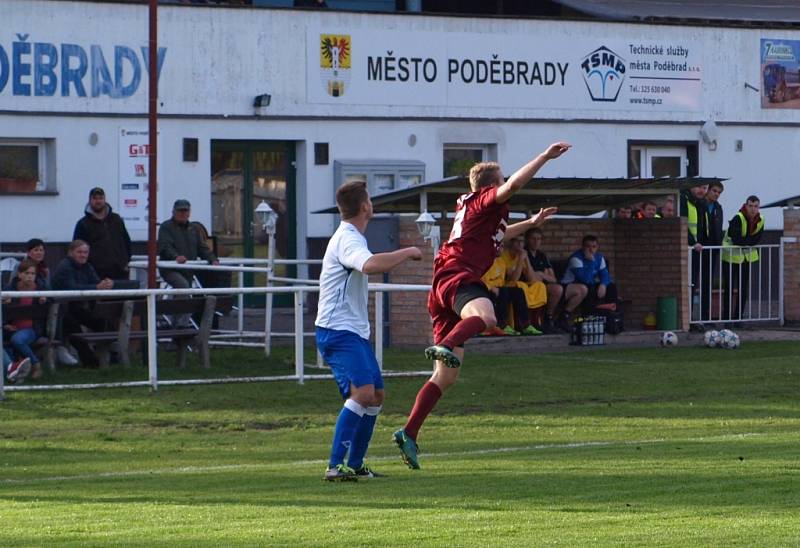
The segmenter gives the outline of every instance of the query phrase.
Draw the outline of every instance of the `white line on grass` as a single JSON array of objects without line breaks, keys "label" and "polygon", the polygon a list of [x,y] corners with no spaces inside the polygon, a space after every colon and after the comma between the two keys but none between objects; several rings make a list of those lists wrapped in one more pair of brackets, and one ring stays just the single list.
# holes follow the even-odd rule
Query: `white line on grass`
[{"label": "white line on grass", "polygon": [[[320,465],[325,463],[325,459],[310,459],[288,462],[281,462],[250,464],[240,464],[209,466],[193,466],[122,472],[105,472],[89,474],[23,479],[1,479],[0,483],[25,483],[41,481],[58,481],[105,478],[118,478],[156,475],[179,474],[191,474],[234,470],[268,468],[290,465]],[[475,456],[491,454],[509,453],[553,449],[575,449],[597,447],[624,446],[673,442],[705,442],[765,435],[767,433],[744,433],[707,437],[681,439],[658,439],[617,442],[612,441],[580,442],[561,444],[542,444],[523,446],[480,449],[475,450],[429,453],[424,453],[425,458],[438,458],[458,456]],[[395,460],[397,456],[370,457],[370,462],[379,461]]]},{"label": "white line on grass", "polygon": [[[53,476],[37,478],[7,479],[0,479],[0,484],[22,484],[44,482],[79,480],[89,480],[109,478],[113,479],[135,477],[163,475],[194,474],[240,470],[272,468],[286,466],[324,465],[326,461],[321,459],[284,462],[206,466],[192,466],[121,472],[103,472],[63,476]],[[716,436],[680,439],[652,439],[648,440],[580,442],[559,444],[542,444],[523,446],[493,448],[431,453],[423,453],[424,458],[465,457],[493,454],[509,453],[555,449],[576,449],[600,447],[627,446],[664,443],[688,443],[720,441],[766,435],[770,433],[756,433],[729,434]],[[371,457],[369,462],[395,460],[398,456]]]}]

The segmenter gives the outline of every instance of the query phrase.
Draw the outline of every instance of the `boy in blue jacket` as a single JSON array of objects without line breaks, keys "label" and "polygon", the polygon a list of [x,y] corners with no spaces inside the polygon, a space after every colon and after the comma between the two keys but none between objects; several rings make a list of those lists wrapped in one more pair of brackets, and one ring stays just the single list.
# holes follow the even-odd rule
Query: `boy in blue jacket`
[{"label": "boy in blue jacket", "polygon": [[603,255],[598,251],[599,245],[598,237],[592,235],[587,235],[583,237],[581,249],[573,253],[569,258],[566,270],[561,282],[564,287],[565,310],[562,320],[562,325],[569,326],[574,310],[585,301],[592,307],[604,303],[613,303],[617,301],[617,294],[616,287],[611,279],[607,263]]}]

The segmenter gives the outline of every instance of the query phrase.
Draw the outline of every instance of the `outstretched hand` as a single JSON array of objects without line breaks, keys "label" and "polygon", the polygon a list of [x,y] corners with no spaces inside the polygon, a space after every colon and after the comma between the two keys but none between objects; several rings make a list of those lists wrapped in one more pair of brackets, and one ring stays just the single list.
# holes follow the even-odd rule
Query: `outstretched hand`
[{"label": "outstretched hand", "polygon": [[566,142],[557,142],[550,145],[544,153],[544,156],[548,159],[553,159],[557,158],[570,149],[572,145]]},{"label": "outstretched hand", "polygon": [[557,207],[550,207],[546,208],[540,208],[539,212],[531,217],[530,220],[532,226],[539,226],[543,224],[548,218],[557,213],[558,209]]}]

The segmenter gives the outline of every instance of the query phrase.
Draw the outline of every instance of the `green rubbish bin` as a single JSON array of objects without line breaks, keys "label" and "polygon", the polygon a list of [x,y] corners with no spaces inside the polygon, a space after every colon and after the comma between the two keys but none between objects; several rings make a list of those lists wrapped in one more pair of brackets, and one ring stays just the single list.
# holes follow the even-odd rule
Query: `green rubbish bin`
[{"label": "green rubbish bin", "polygon": [[657,302],[657,330],[675,330],[678,328],[677,305],[677,299],[673,296],[668,296],[664,297],[658,297]]}]

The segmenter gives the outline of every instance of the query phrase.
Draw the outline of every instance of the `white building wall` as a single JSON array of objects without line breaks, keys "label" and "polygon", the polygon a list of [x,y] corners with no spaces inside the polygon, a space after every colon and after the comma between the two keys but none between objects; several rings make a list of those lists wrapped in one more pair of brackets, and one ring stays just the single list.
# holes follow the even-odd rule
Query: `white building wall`
[{"label": "white building wall", "polygon": [[[333,161],[351,159],[418,160],[425,163],[428,181],[442,177],[442,148],[445,143],[497,144],[498,160],[509,173],[555,139],[566,139],[576,146],[569,156],[542,169],[541,175],[614,177],[627,175],[627,140],[699,141],[698,131],[704,121],[715,120],[719,127],[718,148],[713,152],[700,141],[700,175],[730,178],[722,201],[729,218],[748,194],[758,193],[764,202],[800,193],[798,181],[800,109],[762,109],[760,95],[744,85],[760,86],[760,42],[762,38],[800,39],[800,32],[784,30],[667,26],[556,21],[362,14],[337,12],[162,6],[159,10],[160,46],[167,48],[160,80],[159,162],[162,170],[159,219],[167,218],[173,200],[188,197],[193,203],[193,218],[210,224],[210,143],[212,139],[288,140],[297,142],[298,251],[304,253],[304,237],[326,237],[333,231],[332,216],[307,214],[333,204]],[[103,185],[113,206],[118,199],[118,129],[145,127],[147,79],[141,48],[147,44],[147,6],[37,0],[5,0],[0,3],[0,46],[8,59],[0,76],[0,138],[43,138],[56,140],[57,196],[0,196],[0,240],[23,241],[34,232],[53,242],[68,240],[92,186]],[[613,43],[621,50],[627,43],[688,45],[691,59],[700,66],[701,90],[683,109],[628,108],[590,101],[578,66],[592,47]],[[443,95],[422,84],[366,81],[362,71],[366,55],[389,55],[418,54],[445,57],[559,60],[570,64],[563,87],[555,91],[532,86],[530,103],[520,105],[519,90],[487,85],[478,92],[467,86],[445,86]],[[88,97],[62,96],[60,80],[53,96],[14,93],[14,80],[33,86],[33,74],[15,77],[14,43],[26,43],[78,44],[88,55],[97,44],[114,80],[114,46],[124,46],[138,56],[140,83],[130,97],[91,96],[91,69],[83,79]],[[346,94],[338,101],[318,99],[317,32],[348,33],[353,37],[352,85],[364,85],[369,95]],[[199,138],[199,162],[181,161],[182,138]],[[314,166],[314,142],[330,143],[330,165]],[[255,116],[252,99],[260,93],[271,93],[272,104]],[[780,228],[780,214],[767,212],[767,227]],[[121,74],[123,84],[130,83],[134,73],[128,61]],[[431,97],[430,104],[413,105],[421,97]],[[96,146],[88,144],[91,133],[100,136]],[[742,140],[743,151],[735,151],[736,140]],[[21,64],[32,66],[32,53]]]}]

